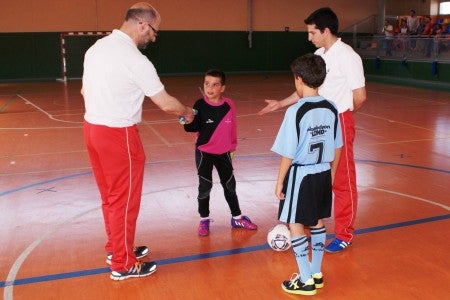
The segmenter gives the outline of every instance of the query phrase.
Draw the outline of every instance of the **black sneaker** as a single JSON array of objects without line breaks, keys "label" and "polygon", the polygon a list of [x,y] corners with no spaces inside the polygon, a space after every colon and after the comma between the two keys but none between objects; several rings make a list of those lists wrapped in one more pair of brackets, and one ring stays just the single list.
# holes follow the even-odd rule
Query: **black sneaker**
[{"label": "black sneaker", "polygon": [[320,272],[312,275],[315,285],[315,287],[316,289],[321,288],[325,287],[324,286],[323,274]]},{"label": "black sneaker", "polygon": [[[133,248],[134,253],[136,257],[136,259],[140,259],[144,257],[149,254],[149,250],[148,247],[144,246],[138,246]],[[107,254],[106,263],[109,265],[111,265],[112,256],[112,252]]]},{"label": "black sneaker", "polygon": [[316,290],[315,283],[313,279],[313,278],[308,279],[305,283],[301,282],[301,281],[298,274],[294,273],[291,277],[291,279],[287,281],[284,281],[281,286],[284,291],[288,293],[295,294],[310,296],[316,294]]},{"label": "black sneaker", "polygon": [[143,277],[148,276],[155,272],[157,268],[157,266],[155,262],[145,262],[137,261],[134,266],[132,266],[128,272],[121,273],[116,271],[112,271],[109,277],[113,280],[124,280],[129,278],[138,277]]}]

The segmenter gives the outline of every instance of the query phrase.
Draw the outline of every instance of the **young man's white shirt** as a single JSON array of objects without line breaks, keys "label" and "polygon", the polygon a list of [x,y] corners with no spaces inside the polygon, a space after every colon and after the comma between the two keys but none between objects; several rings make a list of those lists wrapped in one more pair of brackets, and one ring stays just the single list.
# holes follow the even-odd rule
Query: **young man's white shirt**
[{"label": "young man's white shirt", "polygon": [[326,51],[323,47],[316,50],[315,54],[320,55],[324,60],[326,64],[326,70],[327,74],[324,82],[319,88],[319,94],[329,100],[333,101],[336,105],[340,114],[348,110],[353,110],[353,90],[364,87],[365,85],[365,80],[363,67],[361,58],[353,49],[353,48],[343,42],[338,38],[336,42]]}]

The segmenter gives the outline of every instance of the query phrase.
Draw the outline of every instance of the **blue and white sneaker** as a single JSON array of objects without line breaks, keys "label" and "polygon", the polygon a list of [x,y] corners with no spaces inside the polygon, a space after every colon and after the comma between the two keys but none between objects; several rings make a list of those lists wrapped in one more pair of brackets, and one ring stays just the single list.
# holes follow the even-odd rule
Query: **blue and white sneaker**
[{"label": "blue and white sneaker", "polygon": [[334,238],[332,242],[325,247],[325,251],[331,253],[336,253],[341,251],[348,247],[353,243],[349,242],[346,242],[340,239],[336,238]]}]

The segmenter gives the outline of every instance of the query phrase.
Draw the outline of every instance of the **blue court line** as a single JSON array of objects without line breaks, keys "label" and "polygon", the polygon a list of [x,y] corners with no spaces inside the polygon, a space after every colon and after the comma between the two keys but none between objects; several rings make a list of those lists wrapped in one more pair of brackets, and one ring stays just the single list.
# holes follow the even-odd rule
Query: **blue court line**
[{"label": "blue court line", "polygon": [[[15,286],[36,283],[87,276],[101,274],[110,272],[109,267],[93,269],[56,274],[17,279],[12,282],[0,282],[0,288],[13,285]],[[270,249],[267,243],[261,245],[211,252],[178,257],[158,260],[156,261],[158,265],[164,265],[212,258],[231,255],[263,250]],[[355,230],[355,234],[363,234],[386,230],[421,224],[449,219],[450,219],[450,214],[408,221],[378,226]],[[327,239],[333,238],[335,234],[328,234]]]},{"label": "blue court line", "polygon": [[[92,171],[85,171],[87,172],[78,173],[61,177],[58,177],[50,180],[39,182],[32,184],[19,187],[15,189],[5,191],[0,193],[0,197],[17,192],[23,190],[24,190],[37,186],[58,181],[60,181],[76,177],[84,176],[85,175],[92,174]],[[154,165],[167,163],[170,161],[162,161],[160,162],[148,162],[144,164],[146,165]]]},{"label": "blue court line", "polygon": [[22,186],[18,188],[2,192],[1,194],[0,192],[0,197],[17,192],[19,191],[28,189],[33,187],[38,186],[45,184],[72,178],[86,175],[92,173],[92,171],[87,171],[89,172],[86,172],[75,174],[70,175],[62,177],[55,178],[50,180],[39,182],[33,184]]},{"label": "blue court line", "polygon": [[[40,182],[33,184],[24,186],[14,189],[5,191],[0,193],[0,197],[30,188],[48,183],[86,175],[92,173],[92,171],[86,171],[88,172],[79,173],[57,178],[51,180]],[[381,164],[399,166],[418,169],[426,170],[443,173],[450,174],[450,170],[437,169],[435,168],[405,164],[391,162],[387,162],[371,160],[365,160],[355,159],[355,162],[359,162]],[[270,154],[268,155],[243,155],[237,157],[244,158],[249,158],[253,159],[262,158],[276,158],[280,156]],[[159,161],[157,162],[148,162],[144,165],[156,165],[160,164],[171,163],[175,161]]]}]

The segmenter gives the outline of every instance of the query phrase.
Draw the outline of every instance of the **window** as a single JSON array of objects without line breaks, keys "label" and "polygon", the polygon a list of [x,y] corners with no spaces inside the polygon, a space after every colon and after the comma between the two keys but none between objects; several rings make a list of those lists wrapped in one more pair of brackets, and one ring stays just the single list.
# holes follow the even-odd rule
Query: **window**
[{"label": "window", "polygon": [[442,15],[450,15],[450,1],[444,1],[446,2],[441,2],[439,5],[439,14]]}]

